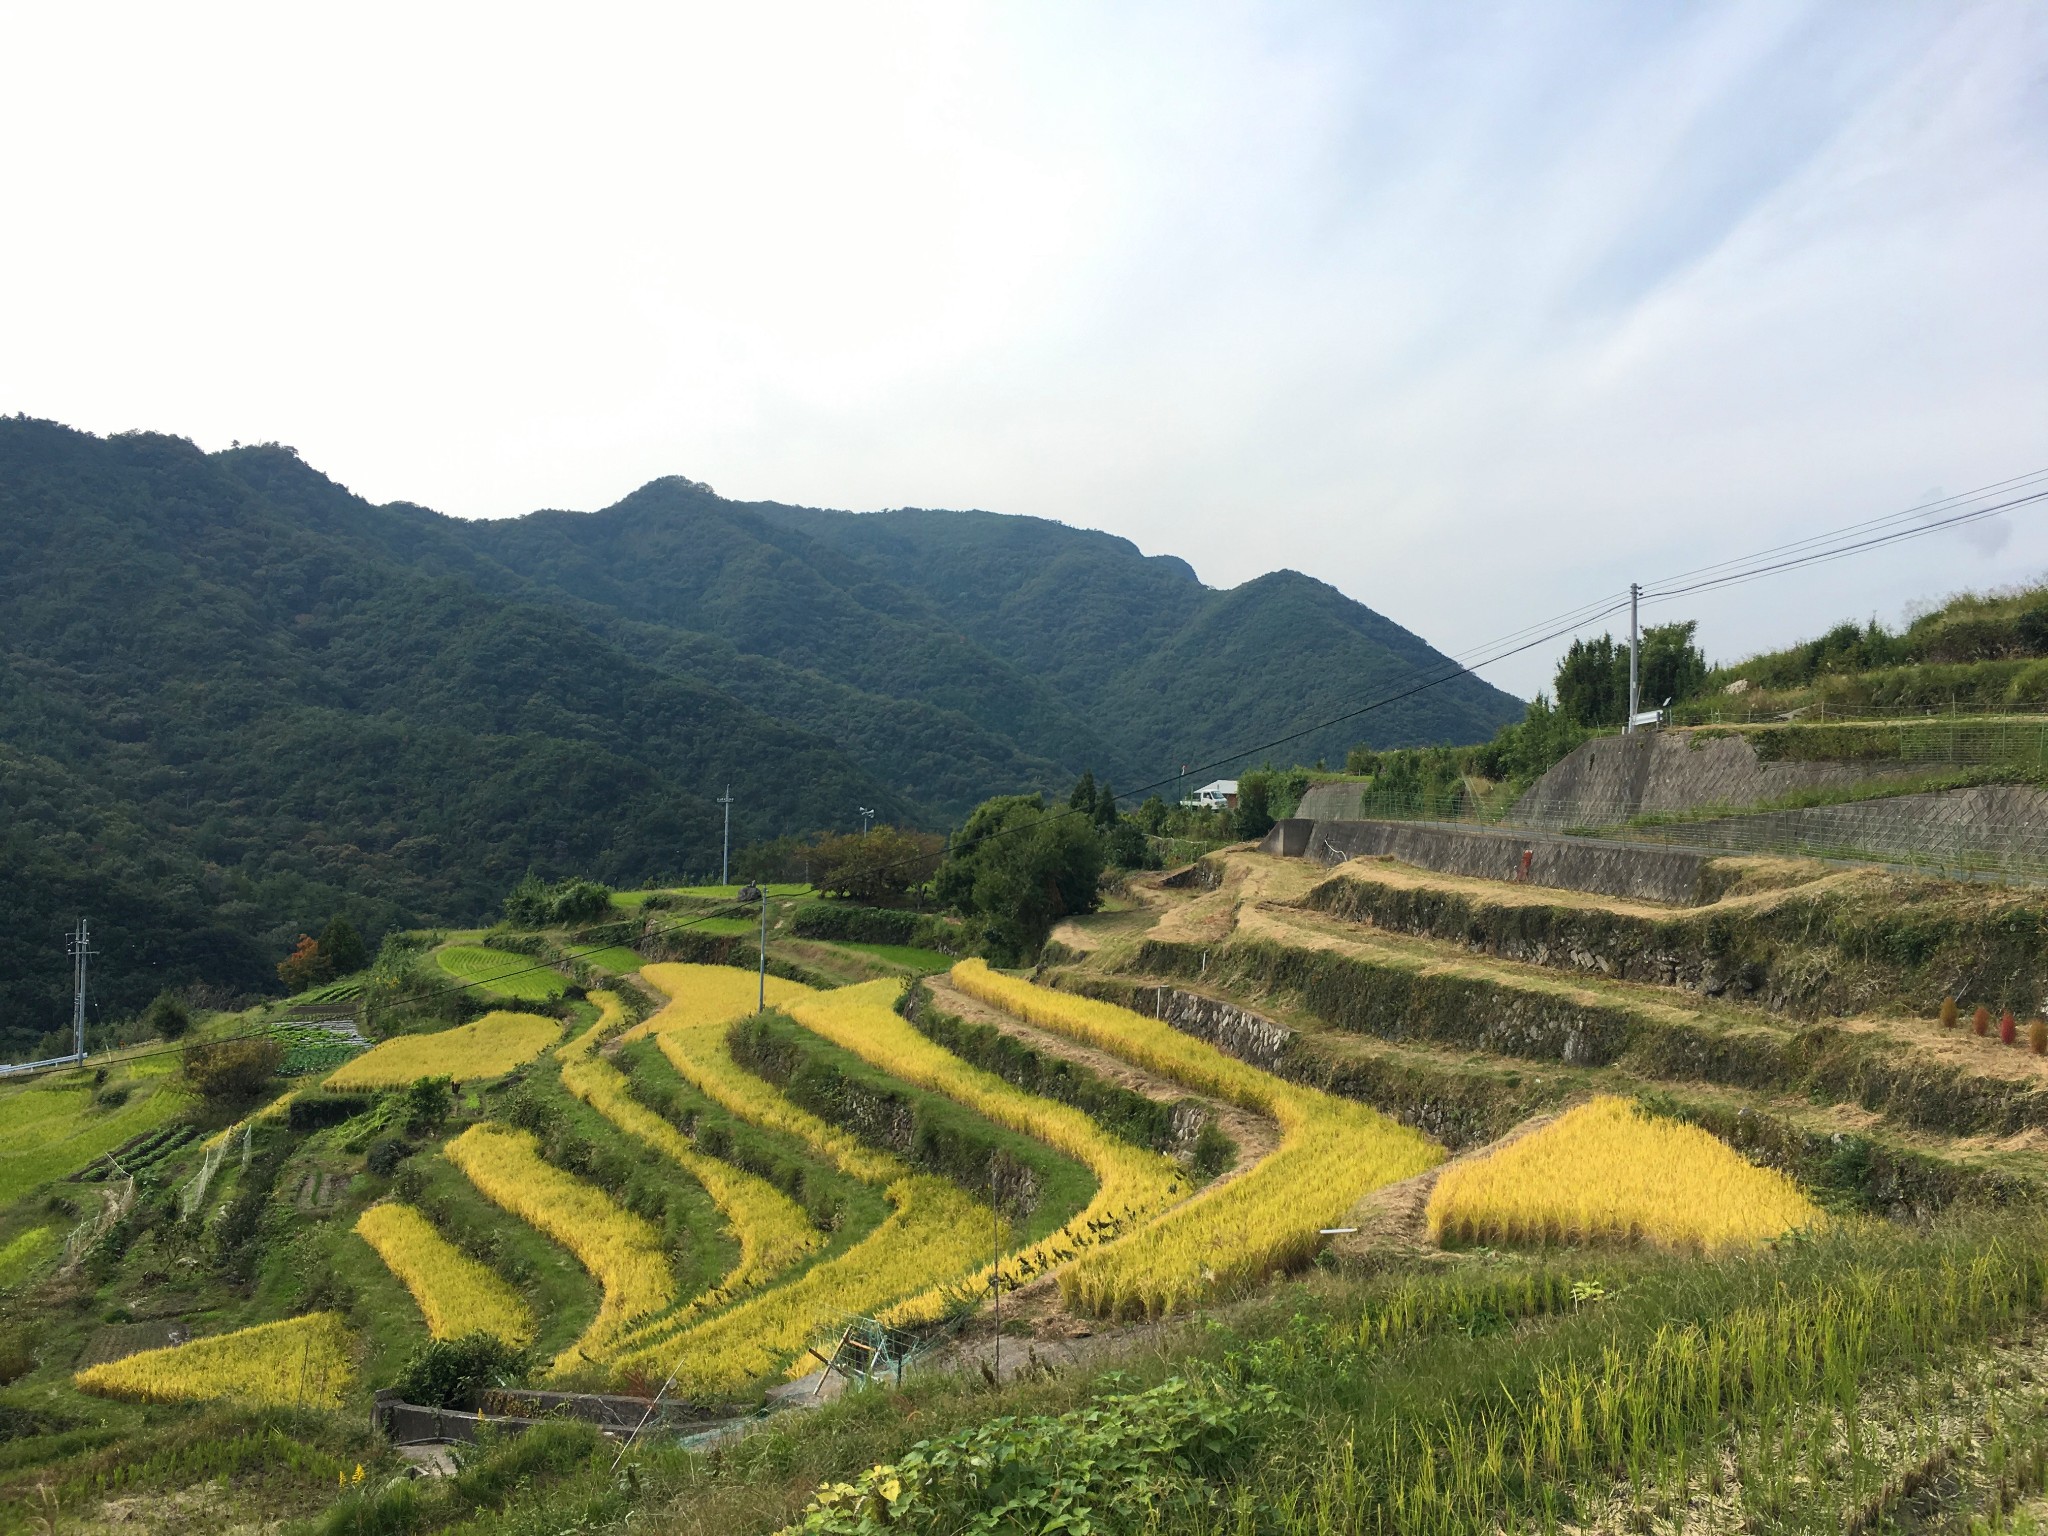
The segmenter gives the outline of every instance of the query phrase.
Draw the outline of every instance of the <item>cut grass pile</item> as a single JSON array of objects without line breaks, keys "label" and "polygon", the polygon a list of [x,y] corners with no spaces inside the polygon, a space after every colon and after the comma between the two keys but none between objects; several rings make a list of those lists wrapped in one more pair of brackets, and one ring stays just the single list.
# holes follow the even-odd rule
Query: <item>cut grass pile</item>
[{"label": "cut grass pile", "polygon": [[564,976],[553,970],[539,965],[531,957],[478,944],[453,944],[436,951],[437,964],[452,976],[472,984],[476,993],[532,1002],[548,1001],[561,997],[568,986]]},{"label": "cut grass pile", "polygon": [[1751,1164],[1707,1131],[1649,1115],[1624,1099],[1603,1095],[1484,1158],[1445,1170],[1427,1205],[1430,1231],[1441,1240],[1464,1243],[1572,1243],[1607,1240],[1646,1241],[1677,1249],[1715,1253],[1822,1224],[1823,1215],[1786,1175]]},{"label": "cut grass pile", "polygon": [[489,1200],[567,1248],[601,1285],[603,1298],[597,1315],[580,1339],[557,1356],[549,1369],[558,1375],[606,1359],[623,1330],[634,1322],[664,1310],[675,1301],[674,1278],[660,1247],[659,1233],[644,1219],[624,1209],[598,1188],[554,1167],[541,1157],[534,1137],[525,1131],[485,1121],[447,1143],[443,1152]]},{"label": "cut grass pile", "polygon": [[318,1312],[164,1348],[150,1350],[78,1371],[73,1380],[80,1389],[105,1396],[160,1403],[229,1399],[254,1407],[339,1408],[353,1380],[353,1340],[342,1318],[334,1312]]},{"label": "cut grass pile", "polygon": [[445,1239],[420,1210],[399,1202],[386,1202],[366,1209],[356,1223],[355,1230],[414,1297],[434,1338],[451,1339],[474,1333],[489,1333],[514,1346],[524,1346],[535,1336],[534,1319],[522,1299],[502,1278]]},{"label": "cut grass pile", "polygon": [[535,1014],[495,1011],[467,1024],[433,1034],[398,1036],[384,1042],[338,1069],[327,1081],[332,1088],[398,1087],[424,1076],[446,1076],[458,1082],[499,1076],[535,1058],[555,1042],[562,1028],[559,1020]]},{"label": "cut grass pile", "polygon": [[1200,1092],[1215,1094],[1276,1120],[1282,1133],[1279,1147],[1251,1171],[1204,1193],[1112,1245],[1094,1250],[1059,1272],[1061,1291],[1069,1305],[1109,1316],[1159,1316],[1208,1298],[1239,1292],[1276,1271],[1299,1267],[1314,1256],[1321,1228],[1334,1225],[1365,1193],[1432,1167],[1444,1154],[1431,1140],[1362,1105],[1277,1079],[1159,1022],[1111,1004],[1060,993],[996,973],[977,959],[954,967],[952,985],[1033,1023],[1131,1060]]}]

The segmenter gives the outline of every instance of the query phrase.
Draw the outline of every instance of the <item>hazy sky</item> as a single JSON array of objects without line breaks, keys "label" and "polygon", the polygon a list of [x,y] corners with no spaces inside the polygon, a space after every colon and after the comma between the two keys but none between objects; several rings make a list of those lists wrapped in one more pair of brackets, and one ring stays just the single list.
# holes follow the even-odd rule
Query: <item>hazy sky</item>
[{"label": "hazy sky", "polygon": [[[276,438],[360,493],[477,517],[606,504],[657,474],[686,473],[729,495],[842,507],[975,506],[1113,530],[1226,586],[1284,565],[1311,572],[1454,651],[1612,589],[2048,465],[2048,7],[2037,3],[1483,4],[971,5],[7,6],[0,10],[0,406],[104,432],[144,426],[219,446]],[[1700,601],[1708,650],[1727,657],[1964,585],[1998,584],[2048,569],[2048,510]],[[1522,694],[1546,680],[1547,656],[1490,674]]]}]

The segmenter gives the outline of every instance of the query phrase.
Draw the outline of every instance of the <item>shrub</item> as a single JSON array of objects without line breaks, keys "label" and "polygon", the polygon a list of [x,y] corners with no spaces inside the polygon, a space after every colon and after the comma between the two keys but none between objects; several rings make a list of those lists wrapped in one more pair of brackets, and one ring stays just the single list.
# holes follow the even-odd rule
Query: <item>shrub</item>
[{"label": "shrub", "polygon": [[455,1339],[434,1339],[418,1348],[406,1361],[392,1384],[405,1401],[423,1405],[476,1412],[485,1391],[495,1387],[520,1386],[531,1366],[527,1353],[488,1332],[474,1332]]},{"label": "shrub", "polygon": [[2048,1054],[2048,1020],[2037,1017],[2029,1024],[2029,1044],[2031,1052],[2036,1055]]},{"label": "shrub", "polygon": [[183,1002],[172,992],[166,990],[159,993],[144,1012],[141,1020],[146,1031],[157,1038],[167,1041],[179,1040],[189,1033],[193,1024],[192,1015]]},{"label": "shrub", "polygon": [[1987,1007],[1980,1004],[1974,1011],[1972,1023],[1973,1031],[1977,1036],[1982,1037],[1987,1036],[1990,1019],[1990,1013]]},{"label": "shrub", "polygon": [[2000,1019],[1999,1036],[2001,1043],[2009,1046],[2014,1043],[2016,1034],[2016,1023],[2013,1011],[2009,1009],[2004,1011]]},{"label": "shrub", "polygon": [[1940,1024],[1943,1029],[1954,1029],[1958,1021],[1958,1009],[1956,1000],[1952,995],[1944,998],[1940,1011]]},{"label": "shrub", "polygon": [[365,1094],[315,1093],[294,1095],[287,1107],[287,1124],[293,1131],[308,1132],[340,1124],[366,1112],[373,1101]]},{"label": "shrub", "polygon": [[189,1042],[184,1048],[182,1058],[185,1076],[199,1096],[213,1107],[242,1106],[262,1093],[274,1081],[283,1062],[283,1045],[267,1035],[249,1038]]},{"label": "shrub", "polygon": [[452,1106],[453,1084],[448,1076],[423,1075],[413,1080],[404,1092],[407,1133],[413,1135],[426,1135],[439,1128],[447,1120]]}]

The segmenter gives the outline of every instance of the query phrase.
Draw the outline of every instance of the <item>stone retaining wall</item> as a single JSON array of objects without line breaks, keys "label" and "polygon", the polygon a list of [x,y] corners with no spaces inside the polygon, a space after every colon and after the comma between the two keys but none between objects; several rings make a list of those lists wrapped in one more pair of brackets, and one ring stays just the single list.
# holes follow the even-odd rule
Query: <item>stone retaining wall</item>
[{"label": "stone retaining wall", "polygon": [[1507,881],[1678,905],[1695,904],[1711,894],[1702,878],[1715,856],[1691,850],[1638,845],[1527,830],[1414,821],[1306,821],[1296,818],[1276,823],[1263,842],[1260,851],[1336,864],[1351,858],[1381,856],[1440,873]]}]

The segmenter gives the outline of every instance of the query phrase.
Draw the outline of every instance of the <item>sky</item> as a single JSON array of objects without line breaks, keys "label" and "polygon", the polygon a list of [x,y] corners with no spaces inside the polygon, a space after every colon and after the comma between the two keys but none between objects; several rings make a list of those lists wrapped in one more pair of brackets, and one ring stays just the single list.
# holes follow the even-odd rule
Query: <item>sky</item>
[{"label": "sky", "polygon": [[[0,9],[0,407],[89,429],[171,431],[207,447],[280,440],[357,493],[478,518],[607,505],[657,475],[686,474],[731,497],[845,508],[978,507],[1113,531],[1226,587],[1286,566],[1320,577],[1455,654],[1614,590],[2048,466],[2048,8],[2035,3],[1481,4],[1029,4],[7,6]],[[1698,618],[1708,654],[1724,660],[1939,597],[2048,572],[2048,510],[2038,509],[1645,615]],[[1525,697],[1547,682],[1551,645],[1486,673]]]}]

